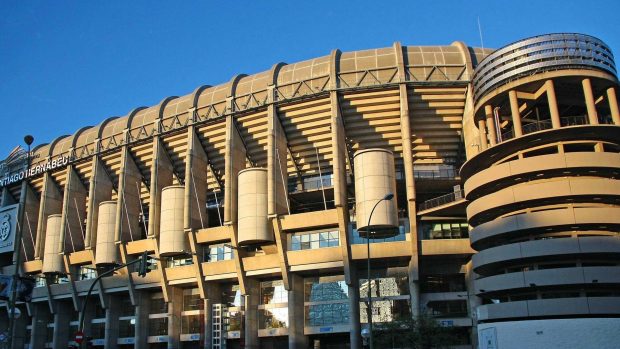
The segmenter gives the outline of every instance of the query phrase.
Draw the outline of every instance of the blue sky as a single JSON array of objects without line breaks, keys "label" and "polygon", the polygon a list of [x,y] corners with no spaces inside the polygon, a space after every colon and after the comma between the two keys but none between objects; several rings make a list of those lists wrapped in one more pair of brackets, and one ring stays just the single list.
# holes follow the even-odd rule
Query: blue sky
[{"label": "blue sky", "polygon": [[2,0],[0,4],[0,145],[0,158],[4,158],[30,132],[35,138],[35,144],[46,143],[61,135],[70,134],[85,125],[96,125],[107,117],[126,115],[133,107],[154,105],[169,95],[185,95],[201,84],[217,85],[240,73],[254,73],[267,70],[277,61],[291,63],[327,54],[336,47],[344,51],[390,46],[395,40],[407,45],[441,45],[460,40],[471,46],[480,46],[477,17],[481,22],[485,47],[499,47],[524,37],[551,32],[581,32],[599,37],[610,45],[616,56],[620,57],[620,26],[617,21],[620,8],[620,0],[578,1],[399,1],[309,1],[303,2],[279,1],[22,1]]}]

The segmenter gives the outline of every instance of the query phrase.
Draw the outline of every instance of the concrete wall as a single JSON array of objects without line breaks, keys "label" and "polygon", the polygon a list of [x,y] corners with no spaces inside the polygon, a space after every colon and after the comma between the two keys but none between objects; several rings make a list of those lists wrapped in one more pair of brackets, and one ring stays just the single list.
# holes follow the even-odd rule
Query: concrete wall
[{"label": "concrete wall", "polygon": [[607,349],[618,348],[620,341],[620,318],[590,318],[588,319],[564,319],[516,321],[482,324],[478,324],[478,335],[481,349],[514,349],[531,348],[560,349],[570,348],[574,349],[587,348]]}]

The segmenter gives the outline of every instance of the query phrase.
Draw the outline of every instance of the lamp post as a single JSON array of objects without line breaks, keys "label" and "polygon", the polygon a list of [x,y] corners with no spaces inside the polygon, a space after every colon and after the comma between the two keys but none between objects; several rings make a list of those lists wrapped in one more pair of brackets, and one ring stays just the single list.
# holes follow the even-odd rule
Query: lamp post
[{"label": "lamp post", "polygon": [[[370,269],[371,265],[370,248],[370,225],[372,216],[377,206],[383,201],[387,201],[392,200],[394,196],[393,193],[388,193],[382,198],[376,202],[372,209],[368,219],[368,223],[366,227],[367,231],[367,292],[367,315],[369,327],[369,348],[373,349],[373,333],[372,310],[371,285],[371,278]],[[364,335],[364,333],[361,334]]]},{"label": "lamp post", "polygon": [[35,138],[31,135],[25,135],[24,141],[28,147],[27,153],[26,170],[25,168],[24,182],[22,182],[22,190],[20,199],[19,216],[19,229],[16,229],[15,238],[15,247],[13,264],[14,266],[11,295],[9,302],[10,309],[9,316],[9,326],[7,336],[7,344],[9,344],[9,348],[15,348],[15,338],[14,334],[15,328],[15,321],[17,294],[17,290],[19,279],[19,271],[22,257],[21,254],[21,249],[19,245],[21,243],[24,226],[23,222],[24,218],[24,214],[27,195],[27,182],[26,182],[31,160],[31,145]]}]

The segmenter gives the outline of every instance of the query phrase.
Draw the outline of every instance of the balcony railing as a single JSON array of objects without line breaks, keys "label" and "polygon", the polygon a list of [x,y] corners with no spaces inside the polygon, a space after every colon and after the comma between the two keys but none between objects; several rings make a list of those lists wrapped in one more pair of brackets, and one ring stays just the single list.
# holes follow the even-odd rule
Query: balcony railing
[{"label": "balcony railing", "polygon": [[458,175],[458,170],[454,169],[441,169],[437,170],[414,170],[414,176],[416,179],[431,180],[438,180],[455,179]]},{"label": "balcony railing", "polygon": [[421,204],[418,211],[422,211],[426,210],[443,205],[451,203],[464,198],[464,194],[463,190],[459,190],[454,192],[434,198],[426,201]]},{"label": "balcony railing", "polygon": [[[551,120],[542,120],[539,121],[528,123],[522,126],[522,131],[524,135],[527,134],[544,130],[550,129],[552,128],[552,124]],[[574,116],[568,116],[560,118],[560,122],[562,127],[582,125],[586,125],[589,124],[588,116],[584,115],[578,115]],[[510,139],[514,138],[514,129],[510,129],[501,135],[501,141],[506,141]],[[604,117],[599,121],[603,124],[612,124],[611,117]]]}]

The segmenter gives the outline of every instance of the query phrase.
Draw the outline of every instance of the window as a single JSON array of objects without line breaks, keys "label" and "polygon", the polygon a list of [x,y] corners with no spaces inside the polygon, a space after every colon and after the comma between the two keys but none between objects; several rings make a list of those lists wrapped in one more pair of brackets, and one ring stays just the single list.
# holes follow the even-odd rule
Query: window
[{"label": "window", "polygon": [[273,308],[271,309],[259,309],[258,316],[259,314],[259,329],[265,329],[284,328],[288,327],[288,308]]},{"label": "window", "polygon": [[360,319],[361,323],[368,323],[367,304],[368,291],[370,285],[370,291],[373,303],[372,306],[373,322],[389,322],[401,316],[410,314],[410,303],[407,267],[390,267],[385,269],[371,270],[371,281],[369,286],[367,279],[359,279],[360,311]]},{"label": "window", "polygon": [[282,280],[261,282],[260,287],[260,303],[258,312],[259,320],[259,329],[265,329],[284,328],[288,327],[288,291],[286,291]]},{"label": "window", "polygon": [[184,266],[193,264],[193,259],[190,257],[185,256],[181,256],[179,257],[170,257],[167,261],[167,267],[171,268],[176,267]]},{"label": "window", "polygon": [[78,270],[79,280],[83,280],[94,279],[97,277],[96,269],[91,265],[86,265],[82,266],[79,266],[79,272]]},{"label": "window", "polygon": [[305,322],[305,326],[317,326],[347,324],[349,323],[350,315],[348,289],[343,276],[328,276],[330,277],[309,278],[304,280],[305,312],[304,310]]},{"label": "window", "polygon": [[282,279],[277,281],[270,281],[261,283],[261,304],[267,304],[288,303],[288,292],[284,288]]},{"label": "window", "polygon": [[464,317],[468,316],[467,305],[467,300],[448,300],[446,301],[429,301],[426,306],[427,312],[431,315],[435,317]]},{"label": "window", "polygon": [[149,308],[149,313],[152,314],[156,314],[167,313],[167,304],[164,300],[162,294],[156,294],[154,295],[153,295],[150,301]]},{"label": "window", "polygon": [[120,300],[121,304],[119,312],[120,312],[119,316],[121,317],[125,317],[134,316],[135,314],[135,309],[131,302],[131,299],[128,297],[121,297]]},{"label": "window", "polygon": [[222,301],[229,307],[243,307],[243,297],[242,297],[239,285],[232,285],[222,291]]},{"label": "window", "polygon": [[149,318],[149,321],[148,336],[163,336],[167,335],[168,331],[168,318],[166,317],[160,317],[158,318]]},{"label": "window", "polygon": [[[193,292],[190,294],[191,293],[184,294],[183,299],[183,311],[199,310],[203,310],[203,301],[200,297],[200,294],[197,292]],[[193,290],[188,290],[191,291],[195,291]]]},{"label": "window", "polygon": [[439,223],[426,223],[420,224],[420,236],[424,239],[454,239],[469,238],[469,230],[467,222],[441,222]]},{"label": "window", "polygon": [[465,278],[465,274],[431,274],[429,275],[423,275],[422,278],[421,288],[421,292],[426,293],[453,292],[461,292],[466,291]]},{"label": "window", "polygon": [[233,249],[225,244],[218,244],[216,245],[210,245],[206,252],[208,254],[205,259],[206,261],[210,262],[214,262],[228,260],[232,260],[233,256]]},{"label": "window", "polygon": [[312,232],[296,233],[292,234],[291,239],[291,245],[290,249],[293,251],[301,250],[314,249],[326,247],[330,247],[339,246],[339,233],[336,229],[335,231],[319,232]]},{"label": "window", "polygon": [[105,338],[105,319],[95,319],[91,324],[91,335],[94,339],[98,339]]},{"label": "window", "polygon": [[204,323],[203,320],[204,315],[200,314],[198,315],[186,315],[182,316],[181,333],[184,334],[191,334],[202,333],[201,329]]},{"label": "window", "polygon": [[121,338],[130,337],[134,337],[135,335],[135,318],[131,317],[133,318],[123,319],[119,319],[119,337]]}]

